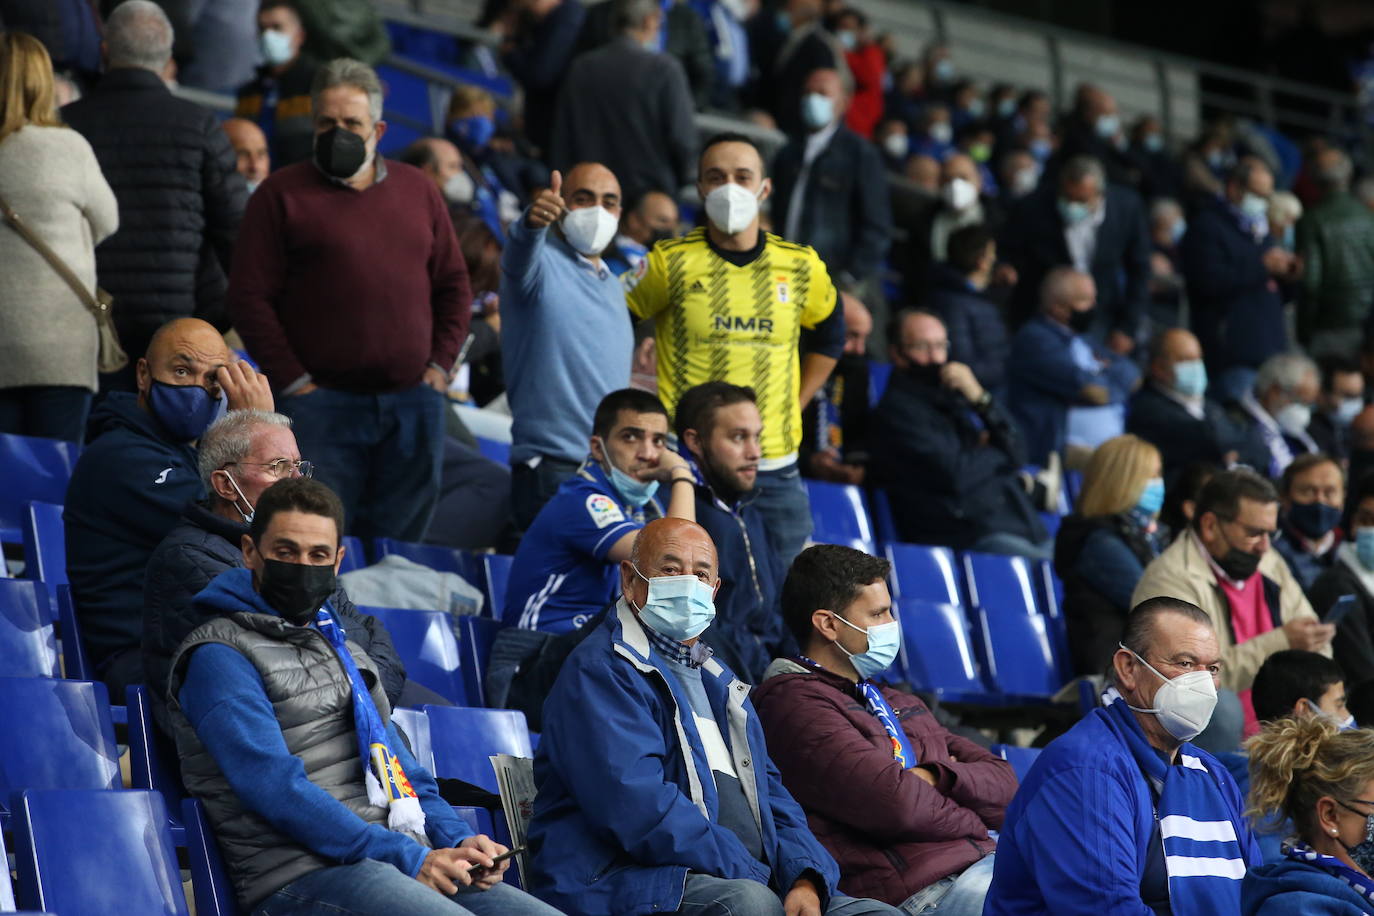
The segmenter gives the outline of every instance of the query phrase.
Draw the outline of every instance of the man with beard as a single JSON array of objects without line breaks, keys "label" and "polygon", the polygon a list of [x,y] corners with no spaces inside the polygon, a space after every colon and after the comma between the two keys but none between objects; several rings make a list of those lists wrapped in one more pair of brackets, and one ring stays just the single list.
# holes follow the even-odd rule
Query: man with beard
[{"label": "man with beard", "polygon": [[888,337],[894,371],[874,414],[871,426],[871,467],[876,485],[886,487],[902,542],[944,545],[954,548],[1049,558],[1051,544],[1026,490],[1020,471],[1025,459],[1015,426],[965,364],[948,360],[949,341],[943,321],[929,312],[909,308],[895,315]]},{"label": "man with beard", "polygon": [[684,393],[678,404],[674,427],[681,446],[694,462],[697,476],[695,519],[710,535],[720,558],[720,586],[715,598],[716,618],[702,638],[729,668],[753,683],[758,683],[771,659],[797,650],[783,624],[778,608],[778,594],[786,569],[768,543],[763,517],[754,504],[761,449],[762,422],[753,389],[715,380],[693,387]]}]

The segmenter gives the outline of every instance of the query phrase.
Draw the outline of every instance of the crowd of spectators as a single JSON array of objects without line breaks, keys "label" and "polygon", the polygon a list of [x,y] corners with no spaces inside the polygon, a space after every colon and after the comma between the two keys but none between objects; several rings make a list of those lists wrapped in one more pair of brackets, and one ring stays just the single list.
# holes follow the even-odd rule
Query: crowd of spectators
[{"label": "crowd of spectators", "polygon": [[[842,0],[494,1],[482,13],[494,42],[468,48],[474,68],[518,84],[519,106],[467,84],[448,93],[442,130],[387,156],[386,30],[365,0],[0,4],[0,432],[83,442],[64,505],[67,573],[87,652],[113,696],[145,682],[192,793],[205,800],[244,911],[295,912],[307,904],[417,913],[667,912],[804,914],[1094,912],[1304,912],[1301,894],[1374,899],[1364,820],[1374,825],[1370,732],[1347,732],[1344,696],[1374,691],[1374,245],[1374,175],[1333,137],[1292,137],[1219,115],[1195,138],[1168,137],[1152,113],[1128,119],[1105,88],[1080,85],[1062,112],[1043,91],[969,80],[942,44],[909,61]],[[817,544],[804,478],[856,485],[889,506],[899,541],[1046,561],[1061,580],[1070,667],[1106,687],[1101,705],[1050,745],[1019,790],[1010,766],[910,692],[876,683],[900,645],[885,561],[846,546]],[[464,829],[390,720],[391,708],[446,701],[408,678],[384,626],[358,608],[339,579],[345,534],[514,554],[485,688],[541,732],[525,894],[501,883],[506,847]],[[707,108],[786,134],[774,152],[743,131],[701,135],[694,115]],[[87,298],[107,290],[127,364],[110,361]],[[178,83],[234,95],[227,120],[176,93]],[[509,427],[509,466],[482,456],[476,437]],[[1247,813],[1293,827],[1280,853],[1246,817]]]}]

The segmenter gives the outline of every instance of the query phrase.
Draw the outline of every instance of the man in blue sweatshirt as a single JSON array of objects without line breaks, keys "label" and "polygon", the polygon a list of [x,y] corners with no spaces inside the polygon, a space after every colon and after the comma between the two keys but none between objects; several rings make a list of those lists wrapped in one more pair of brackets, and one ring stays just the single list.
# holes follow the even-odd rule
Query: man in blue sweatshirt
[{"label": "man in blue sweatshirt", "polygon": [[411,757],[390,719],[390,707],[373,661],[347,635],[329,602],[341,560],[342,503],[325,485],[307,478],[288,478],[264,490],[241,548],[246,568],[224,571],[195,599],[202,610],[217,616],[191,633],[173,658],[168,705],[187,789],[204,803],[242,910],[254,914],[301,914],[328,911],[397,916],[454,916],[496,914],[539,916],[556,912],[501,882],[509,861],[495,861],[506,849],[483,835],[475,835],[439,795],[434,779]]}]

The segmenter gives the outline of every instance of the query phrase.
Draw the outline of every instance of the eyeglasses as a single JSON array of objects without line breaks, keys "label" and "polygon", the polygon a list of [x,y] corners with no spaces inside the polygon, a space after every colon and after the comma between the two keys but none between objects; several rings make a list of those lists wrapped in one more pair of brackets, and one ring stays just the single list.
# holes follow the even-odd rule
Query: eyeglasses
[{"label": "eyeglasses", "polygon": [[309,460],[294,460],[283,458],[267,463],[245,462],[231,462],[231,464],[253,466],[266,468],[269,475],[278,480],[292,476],[298,473],[300,477],[309,478],[313,476],[314,466]]}]

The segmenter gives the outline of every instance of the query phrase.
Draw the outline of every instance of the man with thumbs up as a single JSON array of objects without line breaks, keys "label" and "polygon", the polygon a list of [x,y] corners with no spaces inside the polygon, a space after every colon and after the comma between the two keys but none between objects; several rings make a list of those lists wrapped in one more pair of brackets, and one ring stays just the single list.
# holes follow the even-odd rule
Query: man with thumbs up
[{"label": "man with thumbs up", "polygon": [[628,386],[633,345],[633,330],[620,282],[599,257],[615,237],[621,213],[621,189],[614,173],[599,163],[582,163],[569,170],[566,177],[554,170],[549,188],[538,192],[521,218],[511,225],[501,264],[502,353],[512,416],[512,511],[517,526],[524,531],[562,482],[576,471],[587,455],[587,430],[591,428],[596,406],[607,393]]}]

